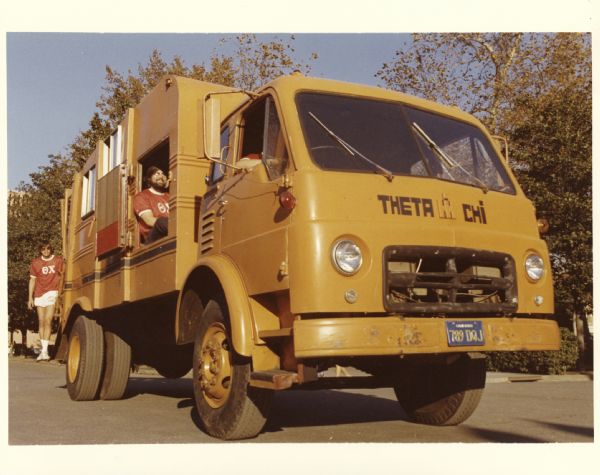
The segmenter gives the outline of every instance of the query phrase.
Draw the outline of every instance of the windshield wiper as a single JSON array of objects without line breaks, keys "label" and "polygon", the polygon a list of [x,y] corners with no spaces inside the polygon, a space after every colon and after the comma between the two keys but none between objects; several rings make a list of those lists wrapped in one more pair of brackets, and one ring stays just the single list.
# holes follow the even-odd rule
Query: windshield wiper
[{"label": "windshield wiper", "polygon": [[481,180],[463,167],[456,161],[444,152],[440,146],[432,139],[427,134],[415,121],[412,124],[413,129],[423,138],[430,148],[440,160],[440,162],[452,180],[457,181],[450,172],[450,169],[458,168],[478,183],[482,190],[486,193],[489,191],[489,187]]},{"label": "windshield wiper", "polygon": [[394,176],[391,171],[388,170],[365,156],[353,147],[332,131],[311,112],[307,112],[327,133],[331,137],[339,144],[353,157],[357,156],[373,166],[385,176],[390,182],[393,180]]}]

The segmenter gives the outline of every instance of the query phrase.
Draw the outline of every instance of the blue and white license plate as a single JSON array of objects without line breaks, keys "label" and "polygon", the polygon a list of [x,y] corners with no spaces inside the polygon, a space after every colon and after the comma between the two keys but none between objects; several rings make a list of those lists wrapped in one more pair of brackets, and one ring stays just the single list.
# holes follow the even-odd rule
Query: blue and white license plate
[{"label": "blue and white license plate", "polygon": [[459,321],[446,321],[446,328],[448,343],[449,346],[477,346],[484,345],[485,341],[483,327],[481,321],[467,321],[461,320]]}]

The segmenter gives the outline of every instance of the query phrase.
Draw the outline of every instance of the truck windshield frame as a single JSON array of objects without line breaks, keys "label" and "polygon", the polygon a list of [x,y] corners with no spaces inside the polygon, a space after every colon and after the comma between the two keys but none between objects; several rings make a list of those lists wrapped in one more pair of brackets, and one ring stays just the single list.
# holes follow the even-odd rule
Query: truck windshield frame
[{"label": "truck windshield frame", "polygon": [[[484,133],[478,127],[458,119],[412,107],[403,103],[338,94],[304,91],[296,94],[296,103],[303,133],[309,154],[313,162],[322,170],[368,173],[373,174],[373,166],[363,160],[353,159],[344,148],[313,119],[315,115],[334,130],[341,139],[360,150],[378,166],[390,171],[393,175],[432,178],[509,194],[516,194],[515,187],[499,156]],[[433,150],[431,144],[413,127],[415,122],[439,150]],[[440,160],[440,152],[450,160]]]}]

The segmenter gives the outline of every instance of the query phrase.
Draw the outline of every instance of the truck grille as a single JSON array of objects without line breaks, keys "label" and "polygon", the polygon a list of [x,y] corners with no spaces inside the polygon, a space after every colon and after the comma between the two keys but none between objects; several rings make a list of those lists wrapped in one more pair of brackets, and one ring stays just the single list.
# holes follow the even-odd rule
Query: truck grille
[{"label": "truck grille", "polygon": [[387,311],[401,313],[461,313],[504,314],[516,311],[517,305],[517,286],[514,260],[509,254],[464,248],[423,246],[391,246],[384,249],[383,257],[384,269],[384,306]]}]

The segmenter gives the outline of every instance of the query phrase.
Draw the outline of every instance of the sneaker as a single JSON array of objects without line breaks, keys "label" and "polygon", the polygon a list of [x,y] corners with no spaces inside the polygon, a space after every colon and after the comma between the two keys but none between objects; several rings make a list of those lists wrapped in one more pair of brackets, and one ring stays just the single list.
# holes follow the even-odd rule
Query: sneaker
[{"label": "sneaker", "polygon": [[37,358],[36,361],[46,361],[50,360],[50,358],[47,352],[41,352]]}]

